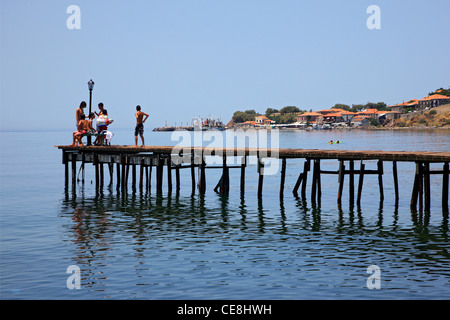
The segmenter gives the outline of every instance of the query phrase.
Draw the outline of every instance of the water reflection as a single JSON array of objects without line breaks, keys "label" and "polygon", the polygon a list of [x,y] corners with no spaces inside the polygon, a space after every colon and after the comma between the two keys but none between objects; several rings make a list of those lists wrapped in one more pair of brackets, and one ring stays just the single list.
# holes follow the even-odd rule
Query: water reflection
[{"label": "water reflection", "polygon": [[[449,264],[450,254],[448,250],[448,215],[444,215],[440,224],[430,224],[429,213],[411,212],[410,217],[403,215],[399,217],[398,207],[391,213],[379,203],[378,210],[372,211],[351,206],[347,209],[327,207],[319,204],[310,204],[300,197],[274,201],[241,196],[237,202],[231,197],[215,194],[182,196],[179,192],[172,194],[153,194],[145,192],[124,193],[110,188],[100,189],[93,195],[82,186],[75,193],[70,190],[65,191],[61,208],[61,217],[71,222],[63,224],[65,240],[74,244],[73,263],[82,266],[84,286],[102,291],[115,276],[106,271],[112,264],[120,271],[131,263],[134,269],[134,280],[142,292],[155,283],[148,280],[154,269],[165,275],[163,265],[180,262],[180,254],[186,254],[182,260],[199,259],[205,264],[210,260],[208,244],[221,241],[235,248],[253,241],[267,243],[267,250],[271,250],[278,255],[289,256],[301,247],[323,257],[322,263],[326,264],[329,256],[342,255],[348,247],[355,251],[354,255],[366,256],[368,250],[374,250],[374,243],[380,245],[382,249],[375,249],[380,255],[390,255],[393,251],[397,255],[407,255],[403,260],[414,265],[425,259],[441,266]],[[315,244],[320,238],[321,244]]]}]

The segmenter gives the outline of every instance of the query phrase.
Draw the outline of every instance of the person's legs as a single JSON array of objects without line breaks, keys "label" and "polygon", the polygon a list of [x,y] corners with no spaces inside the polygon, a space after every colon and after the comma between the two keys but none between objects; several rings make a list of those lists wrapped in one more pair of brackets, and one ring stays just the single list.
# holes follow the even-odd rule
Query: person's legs
[{"label": "person's legs", "polygon": [[145,145],[144,142],[144,138],[143,134],[140,134],[140,135],[142,142],[142,147],[146,146]]}]

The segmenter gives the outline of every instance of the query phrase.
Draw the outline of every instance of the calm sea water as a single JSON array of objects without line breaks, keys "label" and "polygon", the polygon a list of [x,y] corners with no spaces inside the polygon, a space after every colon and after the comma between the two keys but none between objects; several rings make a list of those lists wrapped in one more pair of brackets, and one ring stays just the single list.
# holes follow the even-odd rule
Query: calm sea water
[{"label": "calm sea water", "polygon": [[[384,187],[385,201],[380,203],[376,176],[365,176],[361,209],[349,205],[346,185],[341,209],[337,205],[337,176],[327,174],[322,177],[322,204],[318,207],[312,206],[308,198],[306,202],[296,199],[291,192],[302,166],[302,161],[288,161],[284,202],[279,199],[279,175],[265,177],[262,202],[257,200],[257,177],[255,164],[247,168],[246,195],[241,199],[239,192],[239,170],[231,170],[230,197],[222,197],[212,191],[220,177],[220,170],[207,170],[207,192],[205,196],[191,195],[190,173],[182,171],[181,193],[162,194],[134,192],[130,188],[126,194],[117,191],[107,177],[104,187],[97,193],[93,184],[93,167],[87,166],[85,184],[79,183],[75,189],[65,189],[61,151],[52,146],[71,144],[71,132],[1,132],[0,193],[1,214],[0,237],[0,298],[6,299],[349,299],[450,299],[450,249],[448,216],[441,212],[441,176],[431,176],[431,214],[411,213],[409,203],[415,165],[399,162],[400,202],[397,209],[394,205],[391,163],[385,163]],[[409,150],[450,151],[449,131],[386,131],[280,132],[280,147],[361,150]],[[170,133],[154,133],[149,130],[145,134],[147,144],[174,145]],[[367,289],[367,267],[377,265],[381,273],[380,289]],[[80,289],[68,289],[66,282],[71,273],[67,273],[67,267],[77,265],[81,271]],[[134,144],[133,130],[117,130],[112,144]],[[337,170],[337,161],[324,161],[322,168]],[[330,139],[343,141],[342,145],[327,145]],[[377,163],[368,161],[365,168],[375,168]]]}]

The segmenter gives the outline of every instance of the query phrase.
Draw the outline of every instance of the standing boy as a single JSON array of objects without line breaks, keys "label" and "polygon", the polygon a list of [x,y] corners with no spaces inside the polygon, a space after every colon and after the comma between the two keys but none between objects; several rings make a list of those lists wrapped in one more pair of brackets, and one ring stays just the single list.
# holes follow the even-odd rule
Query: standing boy
[{"label": "standing boy", "polygon": [[[140,135],[142,142],[142,147],[144,147],[144,135],[143,137],[144,132],[144,128],[143,124],[147,119],[149,116],[149,115],[141,111],[141,107],[138,105],[136,108],[137,112],[135,114],[136,118],[135,137],[135,146],[137,146],[138,138],[138,134]],[[145,119],[144,117],[145,115]]]}]

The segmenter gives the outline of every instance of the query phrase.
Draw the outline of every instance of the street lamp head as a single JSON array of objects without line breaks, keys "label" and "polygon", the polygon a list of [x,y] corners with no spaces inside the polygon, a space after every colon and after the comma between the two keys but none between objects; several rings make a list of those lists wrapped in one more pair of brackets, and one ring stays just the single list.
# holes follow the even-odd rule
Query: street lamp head
[{"label": "street lamp head", "polygon": [[92,91],[94,86],[94,81],[91,79],[88,83],[88,87],[90,91]]}]

